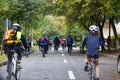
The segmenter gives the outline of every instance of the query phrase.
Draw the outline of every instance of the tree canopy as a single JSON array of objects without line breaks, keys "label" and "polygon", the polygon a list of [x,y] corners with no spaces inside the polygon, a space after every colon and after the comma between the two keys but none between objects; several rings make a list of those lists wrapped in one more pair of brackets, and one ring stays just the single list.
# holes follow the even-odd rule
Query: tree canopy
[{"label": "tree canopy", "polygon": [[[78,36],[83,33],[81,32],[83,29],[88,30],[90,25],[94,24],[98,26],[99,26],[100,32],[100,34],[103,38],[103,31],[104,23],[106,19],[110,20],[111,26],[113,26],[115,36],[117,39],[116,29],[115,31],[114,23],[118,23],[120,20],[120,4],[119,6],[120,1],[118,0],[1,0],[0,3],[0,17],[1,15],[0,21],[3,22],[4,19],[9,18],[13,21],[11,22],[16,22],[20,23],[24,32],[27,36],[29,36],[31,35],[27,33],[30,33],[31,29],[36,30],[38,31],[34,34],[39,34],[34,37],[36,37],[41,34],[54,35],[68,35],[66,34],[71,33],[75,36]],[[4,29],[0,29],[0,33],[4,33]],[[1,28],[3,25],[3,23],[0,23]],[[52,18],[49,17],[51,16]]]}]

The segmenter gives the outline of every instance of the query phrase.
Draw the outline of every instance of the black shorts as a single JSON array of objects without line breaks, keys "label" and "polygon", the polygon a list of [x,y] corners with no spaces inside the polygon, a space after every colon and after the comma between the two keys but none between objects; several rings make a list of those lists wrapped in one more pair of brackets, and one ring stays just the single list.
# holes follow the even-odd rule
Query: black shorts
[{"label": "black shorts", "polygon": [[86,54],[88,58],[93,57],[95,59],[99,58],[99,55],[97,54]]}]

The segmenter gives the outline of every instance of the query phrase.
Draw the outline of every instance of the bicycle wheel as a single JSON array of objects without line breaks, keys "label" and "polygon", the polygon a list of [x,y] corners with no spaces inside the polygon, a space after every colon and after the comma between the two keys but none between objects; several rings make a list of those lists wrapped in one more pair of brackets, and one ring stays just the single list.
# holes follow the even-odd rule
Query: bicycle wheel
[{"label": "bicycle wheel", "polygon": [[92,67],[91,79],[92,80],[96,80],[96,74],[95,69],[96,68]]},{"label": "bicycle wheel", "polygon": [[71,55],[71,51],[72,49],[69,45],[68,50],[69,55]]},{"label": "bicycle wheel", "polygon": [[42,55],[43,53],[43,57],[45,57],[45,53],[43,51]]},{"label": "bicycle wheel", "polygon": [[117,63],[117,70],[120,75],[120,58],[119,56]]},{"label": "bicycle wheel", "polygon": [[21,70],[22,69],[17,69],[16,72],[15,77],[16,75],[16,80],[20,80]]},{"label": "bicycle wheel", "polygon": [[15,64],[11,63],[9,69],[10,70],[9,73],[9,80],[16,80],[16,78],[14,72],[14,65]]},{"label": "bicycle wheel", "polygon": [[42,48],[42,56],[45,57],[45,50],[46,49]]},{"label": "bicycle wheel", "polygon": [[92,75],[92,68],[89,68],[89,76],[90,80],[93,80]]},{"label": "bicycle wheel", "polygon": [[90,64],[88,66],[88,71],[90,80],[94,80],[93,73],[94,73],[93,70],[93,66],[94,65]]}]

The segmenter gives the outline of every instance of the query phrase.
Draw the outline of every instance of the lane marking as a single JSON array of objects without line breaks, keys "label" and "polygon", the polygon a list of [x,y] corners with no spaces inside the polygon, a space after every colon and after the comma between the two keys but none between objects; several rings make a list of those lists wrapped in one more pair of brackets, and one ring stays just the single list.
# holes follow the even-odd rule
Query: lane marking
[{"label": "lane marking", "polygon": [[75,77],[72,71],[68,71],[69,78],[73,80],[74,79],[75,80]]},{"label": "lane marking", "polygon": [[63,56],[64,56],[64,54],[60,54]]},{"label": "lane marking", "polygon": [[65,63],[69,63],[68,62],[65,58],[64,61]]}]

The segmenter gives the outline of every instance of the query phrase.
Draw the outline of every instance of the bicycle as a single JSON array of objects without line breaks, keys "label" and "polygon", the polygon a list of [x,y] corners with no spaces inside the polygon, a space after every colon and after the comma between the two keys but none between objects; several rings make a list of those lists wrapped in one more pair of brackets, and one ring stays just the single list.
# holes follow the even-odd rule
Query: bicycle
[{"label": "bicycle", "polygon": [[12,56],[12,60],[10,64],[8,73],[9,73],[8,79],[11,80],[20,80],[21,69],[17,68],[17,63],[18,65],[17,60],[18,62],[18,56],[15,50],[11,50]]},{"label": "bicycle", "polygon": [[96,72],[94,62],[94,56],[96,55],[92,54],[91,53],[90,58],[88,62],[88,71],[90,80],[96,80]]},{"label": "bicycle", "polygon": [[45,57],[45,46],[41,46],[40,49],[40,50],[42,53],[42,57]]},{"label": "bicycle", "polygon": [[59,45],[54,45],[54,50],[57,51],[58,51]]}]

